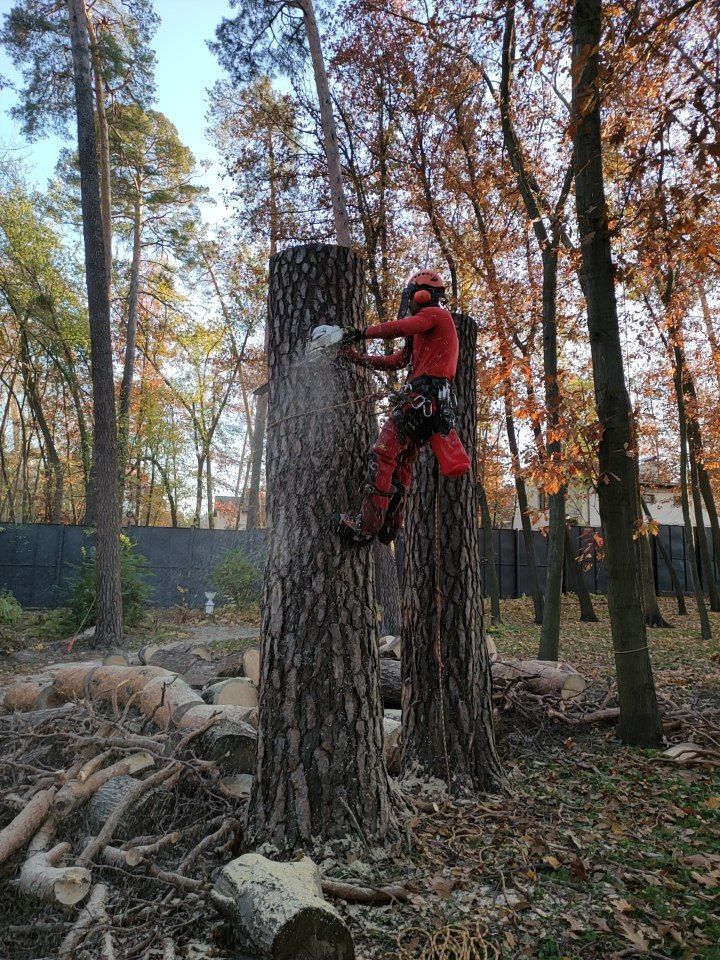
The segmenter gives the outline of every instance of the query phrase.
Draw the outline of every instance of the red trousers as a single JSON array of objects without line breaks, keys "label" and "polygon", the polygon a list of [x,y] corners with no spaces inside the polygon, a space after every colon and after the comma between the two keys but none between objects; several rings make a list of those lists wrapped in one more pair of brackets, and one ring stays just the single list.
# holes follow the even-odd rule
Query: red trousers
[{"label": "red trousers", "polygon": [[405,501],[412,481],[412,468],[419,452],[430,438],[428,434],[412,440],[402,429],[402,410],[396,410],[386,421],[372,450],[372,461],[370,471],[370,481],[361,510],[362,527],[367,534],[376,535],[384,525],[391,530],[396,531],[403,527]]}]

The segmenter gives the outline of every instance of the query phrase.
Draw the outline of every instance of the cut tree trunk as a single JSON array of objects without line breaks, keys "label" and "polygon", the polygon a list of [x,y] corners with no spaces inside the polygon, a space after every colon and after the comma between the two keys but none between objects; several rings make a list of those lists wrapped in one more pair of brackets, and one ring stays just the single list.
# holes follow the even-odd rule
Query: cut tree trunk
[{"label": "cut tree trunk", "polygon": [[31,840],[49,813],[56,793],[55,787],[37,792],[26,805],[7,826],[0,830],[0,866],[4,863]]},{"label": "cut tree trunk", "polygon": [[403,614],[403,732],[403,771],[418,767],[424,774],[447,779],[449,785],[468,784],[491,791],[500,785],[502,776],[494,739],[489,658],[484,635],[476,481],[476,378],[475,374],[476,324],[469,316],[455,316],[460,344],[459,361],[455,382],[458,410],[457,431],[471,457],[471,470],[456,479],[441,478],[429,446],[421,453],[416,466],[406,521]]},{"label": "cut tree trunk", "polygon": [[123,633],[120,564],[117,436],[109,294],[104,233],[100,199],[100,183],[95,126],[92,74],[85,8],[82,0],[67,0],[75,93],[86,282],[88,302],[94,421],[92,483],[95,513],[96,591],[95,599],[96,625],[95,644],[102,646],[122,646]]},{"label": "cut tree trunk", "polygon": [[575,0],[572,16],[572,96],[574,163],[576,206],[582,261],[582,273],[591,346],[596,409],[603,431],[599,446],[599,505],[603,528],[608,589],[608,602],[616,665],[621,716],[618,733],[625,743],[653,747],[661,742],[663,734],[650,660],[644,616],[641,581],[633,537],[638,517],[637,471],[628,453],[637,449],[631,426],[631,408],[626,386],[615,291],[615,279],[603,177],[599,71],[602,30],[602,0]]},{"label": "cut tree trunk", "polygon": [[354,960],[354,947],[349,930],[336,910],[324,900],[319,869],[308,857],[288,863],[275,862],[253,852],[229,862],[222,870],[214,886],[212,900],[217,909],[233,923],[243,949],[253,954],[277,960],[289,960],[294,957],[311,957],[315,960]]},{"label": "cut tree trunk", "polygon": [[364,326],[364,288],[361,256],[345,248],[314,244],[284,250],[271,261],[269,301],[269,414],[267,450],[267,560],[265,572],[257,765],[248,828],[252,843],[270,842],[288,852],[321,839],[338,838],[361,832],[366,839],[384,837],[391,823],[390,789],[384,759],[371,549],[350,549],[341,543],[333,512],[358,508],[366,469],[359,451],[370,451],[370,413],[365,397],[372,391],[368,372],[329,357],[312,365],[301,362],[311,329],[322,322],[358,329]]}]

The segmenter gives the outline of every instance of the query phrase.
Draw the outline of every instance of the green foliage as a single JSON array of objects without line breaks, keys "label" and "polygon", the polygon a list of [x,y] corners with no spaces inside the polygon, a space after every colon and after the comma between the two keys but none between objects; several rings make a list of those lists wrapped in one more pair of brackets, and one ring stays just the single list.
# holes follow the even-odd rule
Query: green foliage
[{"label": "green foliage", "polygon": [[22,617],[22,607],[11,592],[5,587],[0,590],[0,624],[5,625],[12,625],[17,623]]},{"label": "green foliage", "polygon": [[230,600],[240,609],[246,609],[255,607],[260,603],[262,587],[262,573],[255,563],[240,549],[225,551],[212,573],[212,582],[226,599]]},{"label": "green foliage", "polygon": [[[44,628],[46,633],[56,636],[63,636],[86,629],[95,624],[95,574],[96,566],[95,549],[88,551],[80,567],[78,577],[73,585],[69,607],[50,612],[45,621]],[[121,546],[120,557],[121,567],[123,622],[126,627],[135,625],[142,616],[149,594],[149,586],[147,580],[147,563],[144,557],[135,552],[132,542],[122,534],[120,538]]]}]

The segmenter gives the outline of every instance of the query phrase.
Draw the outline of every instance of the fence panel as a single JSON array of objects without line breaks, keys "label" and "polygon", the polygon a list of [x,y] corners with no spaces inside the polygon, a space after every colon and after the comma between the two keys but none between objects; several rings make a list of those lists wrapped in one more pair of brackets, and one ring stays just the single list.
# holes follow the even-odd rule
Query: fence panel
[{"label": "fence panel", "polygon": [[[215,589],[211,582],[212,571],[226,550],[241,548],[262,568],[265,558],[265,531],[223,531],[189,528],[133,527],[127,532],[147,561],[152,604],[165,607],[183,602],[195,608],[204,605],[204,592]],[[24,607],[50,607],[65,604],[84,557],[93,545],[93,531],[85,527],[48,524],[23,524],[0,526],[0,587],[7,587]],[[510,598],[530,593],[522,531],[504,528],[492,530],[496,569],[501,597]],[[604,593],[606,588],[605,571],[593,541],[594,529],[573,527],[569,530],[574,555],[584,554],[585,578],[591,592]],[[660,526],[659,534],[670,553],[673,564],[685,592],[691,592],[692,586],[686,555],[683,527]],[[544,590],[547,569],[547,538],[537,531],[533,535],[540,584]],[[672,594],[670,576],[657,549],[652,549],[656,581],[660,595]],[[705,531],[713,564],[717,568],[710,531]]]}]

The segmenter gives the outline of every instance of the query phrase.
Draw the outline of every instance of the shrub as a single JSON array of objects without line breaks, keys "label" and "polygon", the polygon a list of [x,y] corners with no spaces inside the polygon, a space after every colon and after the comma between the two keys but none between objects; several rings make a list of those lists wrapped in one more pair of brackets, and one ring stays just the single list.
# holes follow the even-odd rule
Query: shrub
[{"label": "shrub", "polygon": [[240,610],[254,607],[260,604],[262,589],[262,573],[255,563],[246,555],[242,549],[234,549],[226,552],[221,556],[213,571],[211,579],[213,584],[226,600],[232,601]]},{"label": "shrub", "polygon": [[22,617],[22,607],[9,589],[3,587],[0,591],[0,624],[5,625],[12,625],[17,623]]},{"label": "shrub", "polygon": [[[96,617],[95,604],[95,584],[96,566],[95,549],[88,550],[79,570],[79,574],[72,588],[69,607],[51,612],[45,620],[45,629],[49,634],[62,636],[83,630],[95,624]],[[147,563],[145,558],[135,552],[133,544],[124,534],[120,536],[120,556],[123,616],[124,627],[132,626],[140,620],[149,595],[149,586],[147,582]]]}]

